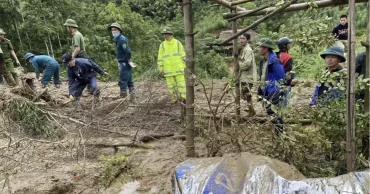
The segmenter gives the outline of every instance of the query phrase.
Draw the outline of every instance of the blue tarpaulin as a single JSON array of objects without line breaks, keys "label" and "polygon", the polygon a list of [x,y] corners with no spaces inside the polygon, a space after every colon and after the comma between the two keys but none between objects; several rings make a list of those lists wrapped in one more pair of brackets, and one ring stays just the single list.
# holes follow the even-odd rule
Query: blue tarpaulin
[{"label": "blue tarpaulin", "polygon": [[185,161],[176,167],[174,181],[174,193],[177,194],[338,194],[347,193],[366,194],[370,193],[370,171],[356,172],[330,178],[323,178],[307,179],[294,167],[282,162],[267,157],[254,155],[249,153],[244,153],[240,154],[218,158],[192,159]]}]

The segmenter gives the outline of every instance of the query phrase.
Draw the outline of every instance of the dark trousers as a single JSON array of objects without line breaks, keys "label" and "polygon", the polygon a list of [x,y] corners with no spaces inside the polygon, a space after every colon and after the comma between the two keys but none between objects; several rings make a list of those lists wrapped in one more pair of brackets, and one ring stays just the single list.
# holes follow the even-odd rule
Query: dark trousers
[{"label": "dark trousers", "polygon": [[121,90],[127,90],[127,88],[131,88],[135,86],[134,85],[132,73],[132,67],[127,63],[120,62],[119,65],[120,74],[119,76],[119,80],[118,84]]}]

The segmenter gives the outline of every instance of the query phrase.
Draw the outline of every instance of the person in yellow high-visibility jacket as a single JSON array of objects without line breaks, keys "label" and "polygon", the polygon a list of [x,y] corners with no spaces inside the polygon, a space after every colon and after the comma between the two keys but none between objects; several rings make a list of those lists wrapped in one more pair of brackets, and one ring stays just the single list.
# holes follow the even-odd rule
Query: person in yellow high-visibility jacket
[{"label": "person in yellow high-visibility jacket", "polygon": [[173,102],[184,101],[186,98],[186,89],[184,73],[185,65],[184,60],[185,62],[185,54],[183,46],[181,42],[173,37],[173,33],[170,28],[166,27],[162,32],[165,39],[165,41],[160,44],[159,48],[157,64],[158,64],[158,69],[160,72],[166,79],[167,86],[169,91],[172,95]]}]

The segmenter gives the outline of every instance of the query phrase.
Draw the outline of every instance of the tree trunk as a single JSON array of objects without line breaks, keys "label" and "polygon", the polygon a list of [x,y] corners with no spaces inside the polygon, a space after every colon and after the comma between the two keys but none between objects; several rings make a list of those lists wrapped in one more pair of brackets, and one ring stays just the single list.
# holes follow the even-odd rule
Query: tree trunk
[{"label": "tree trunk", "polygon": [[186,141],[187,157],[196,157],[195,151],[194,138],[195,138],[194,107],[194,77],[193,79],[194,73],[194,37],[193,28],[192,5],[192,0],[182,0],[183,6],[184,17],[185,31],[185,41],[186,63],[186,68],[185,72],[186,82],[186,136]]},{"label": "tree trunk", "polygon": [[62,47],[60,39],[59,32],[57,35],[58,41],[60,48],[61,51],[62,49]]},{"label": "tree trunk", "polygon": [[47,51],[47,55],[49,55],[50,57],[48,45],[47,43],[47,40],[44,40]]},{"label": "tree trunk", "polygon": [[348,43],[349,53],[348,69],[349,71],[347,81],[347,130],[346,139],[347,143],[346,147],[347,151],[347,171],[352,173],[355,169],[356,156],[355,145],[355,93],[354,89],[355,85],[355,49],[356,45],[355,24],[355,1],[349,0],[349,39]]},{"label": "tree trunk", "polygon": [[[235,102],[236,120],[238,124],[240,120],[240,78],[239,80],[240,75],[239,71],[238,54],[238,40],[236,37],[233,41],[233,47],[234,65],[234,76],[235,92],[236,96],[235,97]],[[232,22],[233,34],[236,34],[237,32],[237,20],[236,20]]]},{"label": "tree trunk", "polygon": [[[18,25],[15,19],[15,17],[13,21],[14,23],[14,28],[16,29],[18,37],[20,44],[20,49],[23,50],[23,46],[21,37],[20,36]],[[13,8],[14,6],[14,2],[11,0],[9,0],[9,4],[10,3]]]},{"label": "tree trunk", "polygon": [[[22,1],[20,0],[19,0],[20,2],[20,6],[19,6],[21,13],[22,23],[24,26],[25,21],[23,13],[23,10],[21,5]],[[32,50],[31,44],[31,40],[30,39],[27,31],[25,31],[26,36],[27,38],[29,49],[30,50]]]}]

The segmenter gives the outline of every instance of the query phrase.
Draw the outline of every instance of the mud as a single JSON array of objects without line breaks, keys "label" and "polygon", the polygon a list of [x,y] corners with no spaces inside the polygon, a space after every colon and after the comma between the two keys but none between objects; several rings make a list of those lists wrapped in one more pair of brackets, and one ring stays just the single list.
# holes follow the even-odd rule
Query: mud
[{"label": "mud", "polygon": [[[168,134],[185,135],[184,125],[180,117],[180,104],[171,104],[164,80],[155,83],[143,82],[136,83],[137,104],[131,104],[126,100],[119,99],[119,89],[116,83],[99,83],[102,95],[100,101],[94,104],[93,97],[85,92],[80,104],[82,108],[78,109],[75,105],[70,103],[64,104],[68,99],[67,84],[63,83],[59,90],[52,85],[48,86],[48,93],[56,100],[52,103],[41,100],[37,102],[43,110],[52,112],[55,116],[49,120],[55,125],[55,130],[63,130],[66,134],[60,139],[39,139],[25,136],[20,130],[18,126],[10,121],[4,113],[0,118],[1,125],[0,133],[0,193],[32,194],[37,193],[78,193],[83,194],[106,193],[172,193],[171,177],[176,166],[187,159],[184,140],[168,137],[155,139],[146,143],[137,142],[141,137],[153,134]],[[130,171],[120,175],[107,189],[103,189],[99,184],[101,165],[98,159],[100,155],[111,156],[115,154],[119,154],[127,156],[131,165]],[[207,96],[212,92],[212,103],[217,104],[227,80],[214,80],[205,82]],[[209,114],[207,101],[202,84],[197,84],[196,89],[196,110],[199,115]],[[14,98],[22,98],[18,95],[13,93],[11,88],[0,84],[0,91],[1,106],[3,113],[7,109],[6,102]],[[307,106],[311,93],[306,87],[303,91],[293,90],[292,102],[300,106]],[[206,145],[203,138],[199,137],[196,140],[196,149],[199,156],[203,157],[207,155]],[[232,92],[229,92],[221,103],[228,104],[233,100]],[[255,102],[258,114],[264,114],[263,109]],[[41,91],[40,85],[36,83],[36,90]],[[233,108],[225,108],[225,112],[231,112]],[[277,168],[277,172],[286,170]],[[248,114],[242,110],[243,115]]]}]

